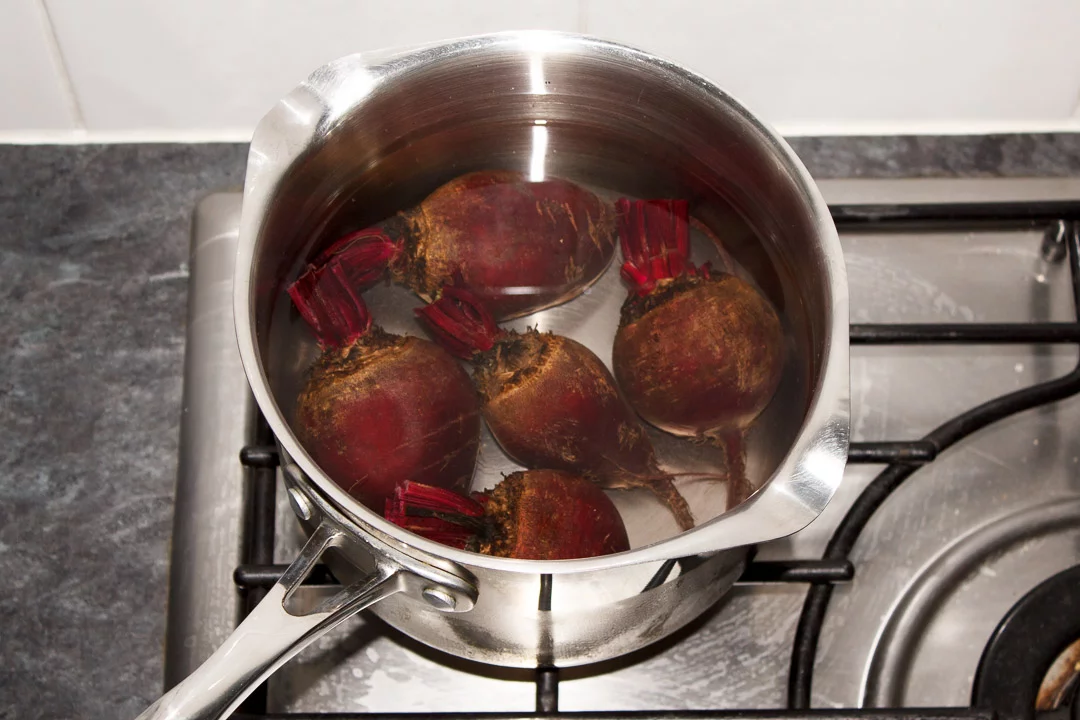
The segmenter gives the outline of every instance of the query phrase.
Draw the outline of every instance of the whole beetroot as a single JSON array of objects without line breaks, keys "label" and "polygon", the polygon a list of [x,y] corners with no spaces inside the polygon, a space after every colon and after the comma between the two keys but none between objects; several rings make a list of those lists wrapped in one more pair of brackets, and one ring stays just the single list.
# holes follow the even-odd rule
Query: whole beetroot
[{"label": "whole beetroot", "polygon": [[301,442],[321,469],[344,490],[380,514],[386,501],[400,482],[409,479],[444,488],[467,489],[475,465],[480,436],[479,402],[469,377],[457,361],[436,344],[419,338],[394,335],[373,326],[365,305],[349,285],[335,260],[324,266],[307,270],[288,290],[292,300],[315,333],[323,351],[311,369],[297,403],[294,427]]},{"label": "whole beetroot", "polygon": [[630,403],[647,422],[674,434],[702,439],[725,448],[729,477],[730,506],[744,499],[751,490],[745,474],[744,432],[772,399],[782,375],[784,346],[782,326],[774,308],[754,287],[732,274],[711,272],[707,266],[699,269],[686,261],[689,249],[688,208],[686,201],[618,201],[621,240],[625,262],[621,272],[631,286],[613,348],[613,364],[616,378]]},{"label": "whole beetroot", "polygon": [[490,555],[520,559],[551,560],[586,558],[629,550],[629,543],[622,519],[612,502],[598,487],[577,475],[555,470],[531,470],[510,474],[491,491],[475,494],[470,498],[453,492],[408,481],[401,484],[387,503],[385,517],[392,522],[417,534],[450,546]]},{"label": "whole beetroot", "polygon": [[580,474],[607,489],[646,487],[670,508],[683,530],[694,526],[693,516],[670,476],[660,471],[646,430],[620,394],[613,377],[601,360],[584,345],[563,336],[531,330],[521,334],[500,330],[482,302],[467,290],[447,285],[438,301],[416,311],[449,351],[474,363],[473,379],[482,401],[483,415],[495,438],[510,458],[527,467],[557,469]]},{"label": "whole beetroot", "polygon": [[428,302],[433,299],[444,284],[459,275],[466,286],[484,300],[499,319],[508,319],[535,312],[574,298],[601,275],[615,253],[616,229],[614,208],[589,191],[569,181],[553,178],[534,183],[518,172],[484,171],[463,175],[439,187],[420,204],[376,226],[346,235],[326,249],[315,263],[324,262],[330,256],[339,256],[354,285],[361,288],[377,280],[388,266],[392,279],[411,288]]}]

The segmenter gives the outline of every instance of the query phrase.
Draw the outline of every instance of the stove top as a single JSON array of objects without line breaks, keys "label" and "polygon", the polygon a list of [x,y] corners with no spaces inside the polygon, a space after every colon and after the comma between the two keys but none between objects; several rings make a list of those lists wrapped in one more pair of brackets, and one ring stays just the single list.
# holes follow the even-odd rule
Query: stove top
[{"label": "stove top", "polygon": [[[364,613],[321,639],[277,673],[241,711],[249,716],[321,717],[313,713],[499,713],[686,710],[723,711],[787,708],[953,708],[948,717],[1032,717],[1036,694],[1046,712],[1075,702],[1080,611],[1080,400],[1062,399],[1080,390],[1074,282],[1066,249],[1080,232],[1080,180],[851,180],[820,183],[838,221],[848,269],[852,312],[852,461],[836,499],[815,523],[793,537],[760,546],[744,580],[711,611],[675,636],[630,656],[593,666],[537,673],[469,663],[428,649]],[[166,655],[166,685],[180,681],[216,648],[301,546],[303,538],[275,478],[272,439],[256,413],[236,351],[232,322],[231,280],[242,196],[226,192],[206,197],[196,209],[193,230],[187,359]],[[1045,668],[1055,659],[1049,679],[1039,688]]]}]

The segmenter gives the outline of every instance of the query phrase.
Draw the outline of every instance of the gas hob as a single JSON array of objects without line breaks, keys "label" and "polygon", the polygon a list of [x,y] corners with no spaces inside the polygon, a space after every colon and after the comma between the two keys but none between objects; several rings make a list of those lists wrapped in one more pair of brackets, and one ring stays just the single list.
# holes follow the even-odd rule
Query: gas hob
[{"label": "gas hob", "polygon": [[[807,704],[820,709],[951,708],[936,717],[1031,717],[1039,710],[1076,715],[1080,596],[1080,400],[1068,396],[1079,391],[1075,258],[1070,257],[1080,230],[1080,180],[851,180],[820,183],[841,231],[851,295],[852,460],[838,495],[817,522],[790,538],[760,546],[743,580],[712,611],[674,636],[632,655],[594,666],[533,672],[471,664],[428,649],[367,615],[356,617],[310,647],[274,676],[240,711],[247,717],[343,717],[390,713],[492,713],[712,711],[721,717],[759,709],[796,716]],[[217,647],[301,546],[303,538],[275,477],[273,443],[250,397],[233,338],[231,282],[242,195],[224,192],[206,197],[196,209],[193,227],[187,361],[167,639],[166,682],[170,686],[188,674]]]}]

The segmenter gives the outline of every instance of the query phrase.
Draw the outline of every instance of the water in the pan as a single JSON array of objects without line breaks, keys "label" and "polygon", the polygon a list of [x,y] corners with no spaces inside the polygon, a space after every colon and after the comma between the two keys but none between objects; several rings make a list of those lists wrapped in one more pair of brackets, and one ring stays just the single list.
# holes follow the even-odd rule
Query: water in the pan
[{"label": "water in the pan", "polygon": [[[521,173],[483,172],[453,179],[424,203],[425,213],[403,218],[417,203],[346,217],[355,204],[347,202],[339,216],[323,225],[327,230],[296,263],[286,282],[292,282],[333,242],[348,233],[376,225],[387,233],[362,239],[367,245],[363,262],[378,276],[379,262],[392,264],[398,282],[376,281],[361,296],[375,323],[388,332],[431,339],[431,333],[413,312],[426,304],[420,296],[439,291],[429,280],[454,260],[445,241],[468,234],[484,248],[477,257],[489,274],[485,279],[493,286],[491,272],[528,265],[528,282],[501,282],[512,287],[504,295],[483,297],[489,309],[503,316],[520,315],[501,324],[502,331],[556,333],[583,344],[610,370],[612,350],[629,284],[619,275],[624,256],[618,242],[615,202],[624,196],[617,188],[534,173],[536,168],[521,168]],[[729,503],[728,468],[724,451],[714,444],[683,438],[640,422],[663,473],[670,473],[699,524],[725,512]],[[784,370],[774,400],[746,434],[747,475],[755,488],[767,480],[796,433],[808,395],[805,366],[796,360],[798,342],[782,310]],[[268,349],[275,358],[270,378],[285,416],[295,423],[297,399],[320,352],[314,333],[283,289],[271,322]],[[753,231],[729,211],[722,226],[707,230],[699,221],[688,229],[691,262],[737,275],[761,288],[760,272],[751,272],[708,236],[743,245],[755,242]],[[632,548],[667,538],[679,531],[674,515],[647,489],[609,491],[626,525]],[[485,422],[471,491],[490,489],[507,474],[523,468],[496,440]],[[767,279],[768,295],[777,308],[799,308],[791,289],[779,280],[786,274],[774,270]],[[601,422],[579,423],[569,433],[576,442],[616,418],[605,417]],[[402,197],[422,198],[441,186],[396,193]],[[352,483],[339,470],[334,480],[344,487]],[[407,233],[419,249],[397,241]],[[550,235],[551,248],[544,248],[544,231]]]}]

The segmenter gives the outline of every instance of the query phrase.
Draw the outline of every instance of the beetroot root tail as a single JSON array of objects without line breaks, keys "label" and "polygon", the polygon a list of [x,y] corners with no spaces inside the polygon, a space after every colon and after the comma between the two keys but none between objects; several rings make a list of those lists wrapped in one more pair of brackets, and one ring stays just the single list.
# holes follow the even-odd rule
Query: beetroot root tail
[{"label": "beetroot root tail", "polygon": [[650,479],[647,486],[662,503],[668,507],[674,516],[681,530],[686,531],[695,527],[695,521],[688,505],[683,495],[679,492],[671,478]]},{"label": "beetroot root tail", "polygon": [[728,485],[727,512],[744,502],[754,492],[746,473],[746,462],[744,440],[741,432],[732,432],[719,439],[718,443],[724,450],[728,473]]}]

